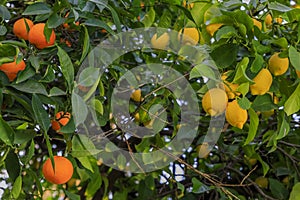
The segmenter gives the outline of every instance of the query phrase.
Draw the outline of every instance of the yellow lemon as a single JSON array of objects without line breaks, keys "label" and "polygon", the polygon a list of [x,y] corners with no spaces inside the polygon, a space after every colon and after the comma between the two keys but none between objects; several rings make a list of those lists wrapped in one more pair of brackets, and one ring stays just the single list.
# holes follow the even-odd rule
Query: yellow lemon
[{"label": "yellow lemon", "polygon": [[222,26],[224,25],[221,23],[213,23],[215,24],[210,24],[206,26],[206,30],[212,37],[216,31]]},{"label": "yellow lemon", "polygon": [[268,62],[269,66],[269,69],[271,73],[275,76],[283,75],[288,69],[289,65],[289,59],[287,58],[283,58],[279,57],[279,52],[275,52],[270,58]]},{"label": "yellow lemon", "polygon": [[268,179],[264,177],[259,177],[255,179],[255,183],[260,187],[266,189],[268,188]]},{"label": "yellow lemon", "polygon": [[246,123],[248,116],[247,111],[241,108],[236,100],[233,101],[228,103],[226,110],[226,116],[225,114],[226,120],[230,125],[231,125],[240,129],[242,129],[244,124]]},{"label": "yellow lemon", "polygon": [[240,86],[238,84],[234,84],[230,82],[226,81],[227,76],[225,72],[221,77],[221,79],[222,79],[224,83],[224,87],[226,92],[229,99],[234,99],[235,97],[240,95],[240,93],[236,91],[238,90],[236,89]]},{"label": "yellow lemon", "polygon": [[283,19],[281,17],[277,17],[276,19],[275,17],[275,21],[279,24],[282,24]]},{"label": "yellow lemon", "polygon": [[262,30],[262,23],[256,19],[254,18],[252,18],[254,25],[255,26],[256,26],[260,29],[258,30]]},{"label": "yellow lemon", "polygon": [[250,91],[252,95],[263,95],[268,92],[272,84],[273,79],[271,74],[269,70],[264,68],[259,72],[253,80],[255,83],[251,85],[250,86]]},{"label": "yellow lemon", "polygon": [[178,40],[182,42],[183,44],[190,45],[195,45],[199,42],[200,36],[198,31],[197,28],[185,28],[180,30],[178,36]]},{"label": "yellow lemon", "polygon": [[266,19],[265,17],[265,22],[266,26],[271,26],[273,21],[273,19],[271,15],[272,14],[267,14]]},{"label": "yellow lemon", "polygon": [[153,37],[151,39],[151,44],[153,48],[160,49],[164,49],[168,46],[170,38],[168,33],[164,33],[158,38],[157,39],[157,34],[153,35]]},{"label": "yellow lemon", "polygon": [[136,90],[132,93],[130,98],[135,101],[137,102],[141,102],[142,100],[141,94],[141,90],[139,89]]},{"label": "yellow lemon", "polygon": [[223,113],[225,110],[228,102],[228,98],[226,92],[223,90],[218,88],[215,88],[208,90],[203,97],[202,102],[202,106],[205,112],[209,114],[211,116],[216,116]]},{"label": "yellow lemon", "polygon": [[139,112],[138,112],[134,114],[134,117],[135,121],[139,122],[140,121],[140,117]]},{"label": "yellow lemon", "polygon": [[209,156],[209,152],[208,147],[209,149],[209,144],[206,142],[204,142],[204,143],[197,146],[196,151],[198,155],[199,158],[207,158]]}]

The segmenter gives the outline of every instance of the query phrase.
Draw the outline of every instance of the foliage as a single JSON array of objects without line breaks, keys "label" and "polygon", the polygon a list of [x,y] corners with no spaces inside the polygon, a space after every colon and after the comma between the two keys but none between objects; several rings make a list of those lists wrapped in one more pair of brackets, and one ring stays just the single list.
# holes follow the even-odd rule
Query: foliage
[{"label": "foliage", "polygon": [[[2,199],[59,199],[59,195],[74,199],[248,199],[296,199],[299,192],[300,134],[299,123],[300,115],[300,82],[295,70],[300,71],[300,9],[292,7],[290,1],[252,1],[248,4],[238,0],[212,1],[189,0],[195,5],[184,7],[182,0],[113,0],[58,0],[24,1],[0,0],[0,63],[12,62],[15,58],[26,61],[26,69],[18,74],[17,78],[12,82],[0,70],[0,168],[4,185]],[[184,75],[198,95],[198,102],[201,113],[197,118],[199,125],[196,138],[187,150],[167,166],[152,172],[140,173],[128,173],[114,169],[102,163],[101,154],[90,140],[82,135],[77,127],[84,122],[90,108],[95,110],[97,119],[108,139],[125,151],[148,152],[152,149],[165,146],[184,125],[181,121],[179,104],[172,93],[163,87],[151,84],[144,85],[141,89],[143,99],[142,103],[130,100],[129,113],[138,125],[156,129],[157,135],[147,138],[126,138],[123,130],[117,126],[111,113],[111,96],[114,88],[125,73],[138,65],[150,63],[162,63],[162,59],[170,61],[164,63]],[[107,37],[132,29],[146,27],[161,27],[178,31],[185,27],[196,27],[200,34],[200,44],[207,48],[220,73],[228,72],[226,81],[238,85],[236,98],[241,108],[246,109],[249,117],[242,130],[225,123],[220,137],[206,158],[199,158],[197,147],[202,144],[212,118],[201,108],[201,101],[209,86],[216,87],[220,84],[214,77],[214,72],[204,63],[191,64],[182,56],[156,49],[145,49],[128,53],[115,60],[100,78],[98,72],[93,69],[86,70],[78,81],[74,81],[81,65],[95,46]],[[56,34],[56,44],[48,48],[38,49],[27,41],[20,39],[12,33],[13,23],[23,16],[30,19],[35,23],[41,22],[46,24],[45,35],[49,39],[52,28]],[[287,72],[280,76],[274,76],[269,92],[263,95],[252,95],[248,89],[261,69],[268,67],[268,59],[276,52],[281,52],[281,56],[289,58],[289,67]],[[67,184],[53,185],[45,180],[42,174],[42,165],[46,159],[55,155],[66,155],[75,167],[73,177]],[[51,128],[51,121],[59,111],[81,114],[70,118],[70,123],[60,128],[59,134]],[[150,117],[161,108],[152,107],[159,102],[165,109],[163,117],[167,124]],[[276,20],[268,27],[263,23],[269,12],[273,18],[283,18],[282,24]],[[254,180],[262,176],[268,178],[268,186],[261,188]],[[85,100],[73,92],[73,88],[81,88],[81,92],[88,91]],[[213,34],[205,28],[210,24],[222,24]],[[111,159],[118,164],[119,169],[126,168],[122,157]],[[82,103],[94,92],[95,98],[86,108]],[[258,19],[262,24],[261,31],[253,22],[252,18]],[[110,59],[112,55],[101,55],[99,59]],[[186,47],[180,53],[190,52],[190,48]],[[154,160],[148,158],[147,162],[151,165]],[[273,111],[268,115],[263,115],[269,111]],[[97,85],[92,84],[98,79]],[[101,156],[96,158],[93,153]],[[280,101],[275,103],[275,97]]]}]

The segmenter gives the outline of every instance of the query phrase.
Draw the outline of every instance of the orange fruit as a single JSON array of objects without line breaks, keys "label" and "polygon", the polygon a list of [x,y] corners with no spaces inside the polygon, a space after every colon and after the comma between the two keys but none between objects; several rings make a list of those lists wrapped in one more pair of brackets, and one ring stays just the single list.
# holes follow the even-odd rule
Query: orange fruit
[{"label": "orange fruit", "polygon": [[68,123],[71,117],[71,114],[69,112],[65,112],[61,111],[57,113],[56,112],[55,119],[51,121],[52,129],[55,130],[58,134],[60,130],[60,129],[62,126],[66,126]]},{"label": "orange fruit", "polygon": [[54,45],[56,37],[54,30],[53,29],[49,40],[48,43],[44,34],[45,23],[39,23],[35,25],[30,29],[28,38],[30,43],[34,45],[39,49],[43,49],[50,46]]},{"label": "orange fruit", "polygon": [[12,81],[16,78],[19,71],[23,71],[25,69],[26,65],[24,61],[22,60],[18,63],[16,63],[16,59],[14,62],[6,63],[5,63],[0,66],[0,70],[4,72],[6,74],[10,81]]},{"label": "orange fruit", "polygon": [[73,172],[74,171],[72,163],[66,158],[62,156],[54,156],[54,166],[55,164],[54,170],[52,164],[52,163],[50,158],[47,159],[44,164],[42,168],[42,172],[46,180],[54,184],[62,184],[66,183],[72,178]]},{"label": "orange fruit", "polygon": [[[28,40],[28,35],[29,31],[34,24],[33,23],[30,19],[24,18],[22,18],[18,20],[14,23],[13,28],[13,32],[17,37],[21,39]],[[28,24],[28,28],[27,30],[27,26]]]},{"label": "orange fruit", "polygon": [[130,98],[134,101],[139,102],[143,101],[142,100],[142,98],[141,89],[138,89],[136,90],[132,93]]}]

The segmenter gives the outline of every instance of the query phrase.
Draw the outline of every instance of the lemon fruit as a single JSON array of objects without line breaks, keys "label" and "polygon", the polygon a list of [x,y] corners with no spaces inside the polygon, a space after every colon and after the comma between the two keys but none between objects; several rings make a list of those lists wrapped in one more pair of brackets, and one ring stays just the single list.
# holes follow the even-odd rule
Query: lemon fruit
[{"label": "lemon fruit", "polygon": [[267,14],[267,16],[265,18],[265,22],[266,26],[271,26],[272,24],[273,19],[271,15],[272,14]]},{"label": "lemon fruit", "polygon": [[207,142],[203,142],[205,143],[201,144],[196,147],[196,151],[198,155],[199,158],[207,158],[209,155],[209,149],[208,151],[209,146]]},{"label": "lemon fruit", "polygon": [[130,98],[134,101],[139,102],[143,101],[142,100],[141,93],[141,89],[138,89],[136,90],[132,93]]},{"label": "lemon fruit", "polygon": [[168,33],[164,33],[157,38],[157,34],[154,34],[152,38],[151,39],[151,44],[153,48],[160,49],[165,49],[169,43],[170,38]]},{"label": "lemon fruit", "polygon": [[236,100],[233,101],[228,103],[226,110],[226,114],[225,115],[227,122],[231,125],[240,129],[242,129],[247,120],[248,116],[247,111],[241,108]]},{"label": "lemon fruit", "polygon": [[234,99],[235,97],[240,95],[239,91],[238,93],[237,90],[238,86],[239,88],[239,84],[236,84],[226,81],[227,76],[225,72],[221,77],[222,81],[223,79],[224,85],[223,83],[226,92],[229,99]]},{"label": "lemon fruit", "polygon": [[255,83],[251,85],[250,86],[250,91],[252,95],[263,95],[268,92],[272,84],[273,79],[272,76],[272,75],[269,70],[264,68],[259,72],[253,80]]},{"label": "lemon fruit", "polygon": [[206,26],[206,31],[211,35],[209,36],[213,36],[216,31],[222,26],[224,25],[221,23],[213,23],[215,24],[210,24]]},{"label": "lemon fruit", "polygon": [[287,58],[283,58],[279,57],[279,52],[275,52],[270,58],[268,62],[269,66],[269,69],[271,73],[275,76],[283,75],[288,69],[289,65],[289,59]]},{"label": "lemon fruit", "polygon": [[264,177],[259,177],[255,179],[255,183],[260,187],[266,189],[268,188],[268,179]]},{"label": "lemon fruit", "polygon": [[199,42],[200,36],[198,31],[197,28],[192,27],[190,28],[185,28],[180,30],[178,36],[178,40],[182,42],[182,44],[191,45],[195,45]]},{"label": "lemon fruit", "polygon": [[223,90],[219,88],[215,88],[208,90],[203,97],[202,102],[202,106],[205,112],[209,114],[211,116],[216,116],[222,114],[225,110],[228,102],[228,98],[226,92]]},{"label": "lemon fruit", "polygon": [[300,71],[296,70],[296,75],[297,73],[298,78],[300,78]]},{"label": "lemon fruit", "polygon": [[260,29],[258,30],[262,30],[262,23],[258,20],[254,18],[252,18],[254,26],[256,26]]}]

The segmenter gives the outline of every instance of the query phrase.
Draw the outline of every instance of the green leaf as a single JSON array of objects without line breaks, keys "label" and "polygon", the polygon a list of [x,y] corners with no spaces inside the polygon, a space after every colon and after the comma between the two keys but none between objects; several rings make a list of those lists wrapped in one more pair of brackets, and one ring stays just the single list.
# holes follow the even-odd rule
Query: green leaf
[{"label": "green leaf", "polygon": [[21,192],[22,188],[22,177],[20,176],[18,176],[15,181],[12,188],[11,194],[14,199],[18,199],[19,196]]},{"label": "green leaf", "polygon": [[289,44],[288,43],[287,39],[283,37],[281,38],[272,40],[272,44],[277,45],[280,47],[285,48],[287,48]]},{"label": "green leaf", "polygon": [[43,77],[40,81],[41,82],[48,83],[53,82],[55,78],[55,74],[53,69],[52,66],[48,66],[46,71]]},{"label": "green leaf", "polygon": [[84,123],[85,119],[86,120],[88,113],[88,109],[86,104],[82,98],[82,97],[73,92],[72,95],[71,101],[72,101],[73,114],[76,127],[80,124]]},{"label": "green leaf", "polygon": [[300,106],[300,83],[299,83],[296,89],[288,99],[285,103],[284,106],[284,110],[289,117],[292,114],[297,112],[298,110],[299,112]]},{"label": "green leaf", "polygon": [[252,108],[256,111],[261,111],[261,112],[265,111],[269,111],[273,109],[277,108],[276,104],[274,104],[273,100],[271,96],[272,95],[266,94],[264,95],[258,95],[254,100],[252,104]]},{"label": "green leaf", "polygon": [[104,29],[110,33],[111,35],[115,35],[115,33],[111,28],[110,26],[109,26],[104,22],[98,19],[89,19],[82,24],[84,24],[88,26],[99,27]]},{"label": "green leaf", "polygon": [[27,80],[35,75],[35,72],[32,67],[26,67],[25,70],[24,70],[20,72],[19,73],[17,77],[16,83],[18,84],[22,82]]},{"label": "green leaf", "polygon": [[224,44],[214,49],[210,54],[213,59],[218,67],[219,68],[225,68],[231,65],[235,62],[237,57],[238,47],[236,44]]},{"label": "green leaf", "polygon": [[65,20],[67,19],[63,18],[56,13],[52,13],[54,14],[51,14],[47,22],[48,26],[48,28],[53,29],[51,28],[56,28],[60,25],[65,22]]},{"label": "green leaf", "polygon": [[279,118],[278,123],[278,130],[279,130],[278,134],[276,138],[276,140],[279,140],[285,137],[289,133],[290,129],[290,124],[286,119],[285,114],[284,112],[280,112],[280,115],[277,117]]},{"label": "green leaf", "polygon": [[34,113],[36,122],[39,124],[44,131],[45,132],[47,132],[50,126],[50,119],[48,114],[39,98],[36,94],[33,94],[32,101],[32,106]]},{"label": "green leaf", "polygon": [[1,25],[0,26],[0,36],[4,36],[7,32],[7,28],[5,26]]},{"label": "green leaf", "polygon": [[217,79],[215,73],[212,69],[212,68],[204,64],[199,64],[197,65],[192,69],[190,73],[190,77],[189,78],[191,79],[201,77],[206,77],[213,80],[217,81]]},{"label": "green leaf", "polygon": [[41,94],[47,96],[48,94],[43,84],[40,83],[36,81],[32,80],[28,80],[28,81],[20,83],[21,84],[12,84],[11,86],[16,89],[23,92],[33,94]]},{"label": "green leaf", "polygon": [[269,181],[269,187],[273,196],[277,199],[283,200],[287,199],[289,194],[288,191],[283,184],[279,181],[275,179],[270,178],[268,179]]},{"label": "green leaf", "polygon": [[109,9],[111,12],[115,26],[116,26],[118,32],[121,32],[121,23],[118,15],[116,11],[112,6],[108,5],[107,5]]},{"label": "green leaf", "polygon": [[289,200],[298,200],[300,195],[300,182],[299,182],[294,185],[290,194]]},{"label": "green leaf", "polygon": [[32,139],[36,136],[36,132],[32,130],[28,130],[24,129],[26,130],[17,130],[15,131],[14,144],[24,144],[31,140]]},{"label": "green leaf", "polygon": [[245,110],[247,110],[251,107],[251,103],[247,97],[243,97],[238,99],[238,103],[241,108]]},{"label": "green leaf", "polygon": [[89,182],[86,189],[85,193],[87,197],[93,197],[99,188],[101,187],[102,183],[102,179],[100,174],[98,173],[94,173],[92,178]]},{"label": "green leaf", "polygon": [[93,173],[94,173],[94,171],[91,163],[89,159],[90,158],[86,156],[84,157],[77,157],[77,158],[82,165],[84,167],[89,170]]},{"label": "green leaf", "polygon": [[57,96],[62,96],[66,95],[66,92],[60,89],[61,88],[54,87],[52,88],[51,89],[48,96],[50,97]]},{"label": "green leaf", "polygon": [[64,193],[66,194],[69,199],[74,200],[80,200],[80,195],[75,194],[68,191],[64,189]]},{"label": "green leaf", "polygon": [[2,5],[0,5],[0,18],[2,18],[4,20],[9,20],[11,18],[11,14],[10,13],[6,7]]},{"label": "green leaf", "polygon": [[252,64],[251,65],[251,69],[250,67],[251,72],[256,73],[257,73],[262,69],[264,65],[264,61],[263,57],[259,54],[257,54],[256,53],[255,58]]},{"label": "green leaf", "polygon": [[13,40],[5,40],[0,42],[3,44],[7,44],[15,46],[23,47],[24,48],[28,48],[28,45],[27,47],[26,43]]},{"label": "green leaf", "polygon": [[52,12],[51,8],[46,4],[42,2],[36,2],[38,3],[34,3],[26,7],[25,12],[24,10],[23,15],[37,15],[48,14]]},{"label": "green leaf", "polygon": [[40,67],[40,58],[36,56],[30,55],[28,59],[33,67],[34,67],[36,71],[37,73]]},{"label": "green leaf", "polygon": [[239,62],[237,66],[237,70],[233,81],[232,83],[236,83],[241,84],[239,83],[249,82],[254,83],[246,74],[246,70],[249,62],[249,58],[248,57],[244,57],[241,62]]},{"label": "green leaf", "polygon": [[[158,25],[158,27],[163,28],[169,28],[171,24],[172,20],[172,14],[169,10],[165,9],[167,10],[164,10],[163,14],[160,18]],[[160,36],[158,33],[158,37]]]},{"label": "green leaf", "polygon": [[93,99],[91,102],[91,104],[90,104],[92,108],[100,114],[103,115],[104,111],[103,105],[101,101],[97,99]]},{"label": "green leaf", "polygon": [[196,178],[194,176],[192,179],[193,187],[192,192],[197,194],[201,194],[206,192],[212,189],[210,188]]},{"label": "green leaf", "polygon": [[71,60],[67,53],[61,48],[62,47],[57,46],[58,50],[57,56],[58,55],[61,67],[61,70],[67,82],[69,87],[68,87],[70,92],[72,91],[74,78],[74,68]]},{"label": "green leaf", "polygon": [[155,17],[155,10],[151,7],[147,13],[145,15],[141,21],[144,25],[145,27],[149,27],[154,23]]},{"label": "green leaf", "polygon": [[77,158],[81,157],[85,157],[89,155],[94,155],[100,152],[100,150],[97,150],[93,142],[86,136],[81,134],[73,137],[72,142],[72,156]]},{"label": "green leaf", "polygon": [[[0,59],[7,57],[12,57],[12,59],[16,56],[17,52],[17,51],[16,47],[10,44],[1,44],[0,42]],[[10,61],[11,62],[14,60]]]},{"label": "green leaf", "polygon": [[274,10],[282,12],[286,12],[291,10],[293,9],[289,7],[280,3],[275,1],[276,2],[271,2],[268,4],[268,8],[271,10]]},{"label": "green leaf", "polygon": [[295,69],[300,71],[300,53],[292,46],[290,46],[289,51],[289,58],[292,65]]},{"label": "green leaf", "polygon": [[13,144],[14,138],[14,134],[15,134],[13,129],[5,122],[1,115],[0,118],[0,139],[6,144],[10,146],[14,145]]},{"label": "green leaf", "polygon": [[83,26],[84,32],[84,41],[83,48],[82,53],[83,51],[80,61],[81,64],[87,55],[90,49],[90,41],[88,29],[87,30],[86,26]]},{"label": "green leaf", "polygon": [[247,83],[243,83],[238,86],[237,91],[240,92],[244,97],[249,91],[249,82],[245,82]]},{"label": "green leaf", "polygon": [[31,160],[34,155],[35,151],[35,145],[34,140],[31,140],[30,146],[29,146],[27,154],[25,155],[23,159],[23,163],[26,164]]},{"label": "green leaf", "polygon": [[259,123],[259,118],[256,112],[255,112],[251,107],[248,111],[250,118],[250,125],[248,135],[244,144],[245,145],[246,145],[253,141],[256,135]]},{"label": "green leaf", "polygon": [[270,168],[268,164],[263,160],[262,159],[258,154],[257,157],[257,158],[261,164],[263,168],[263,176],[265,176],[269,170]]},{"label": "green leaf", "polygon": [[99,68],[89,67],[88,67],[83,70],[82,71],[79,76],[78,85],[86,87],[89,87],[95,84],[97,81],[99,77],[100,73],[100,69]]},{"label": "green leaf", "polygon": [[[196,24],[196,23],[191,13],[188,9],[183,7],[180,5],[176,5],[176,7],[184,12],[184,16],[186,17],[194,23]],[[172,2],[173,4],[173,1]]]},{"label": "green leaf", "polygon": [[12,181],[16,181],[17,178],[20,174],[20,170],[21,170],[18,156],[15,154],[13,150],[9,152],[5,160],[5,166],[10,178]]}]

